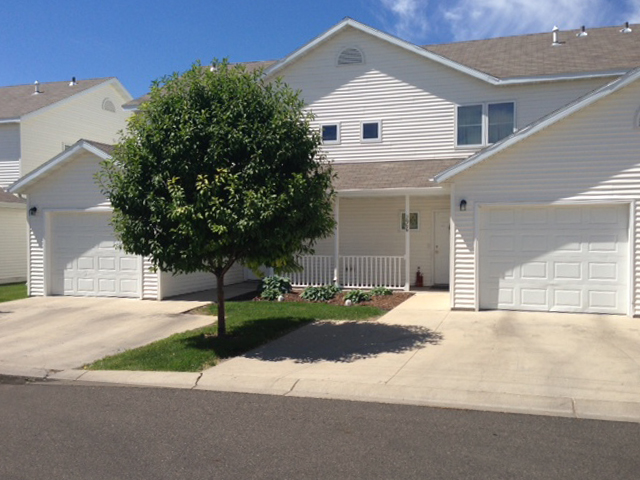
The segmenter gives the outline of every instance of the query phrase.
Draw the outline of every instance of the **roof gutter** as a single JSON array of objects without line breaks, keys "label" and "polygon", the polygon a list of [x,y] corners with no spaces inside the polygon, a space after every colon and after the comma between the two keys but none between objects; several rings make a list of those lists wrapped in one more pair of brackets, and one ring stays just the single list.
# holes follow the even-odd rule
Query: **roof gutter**
[{"label": "roof gutter", "polygon": [[10,118],[0,119],[0,124],[19,123],[21,122],[20,117],[13,117],[15,118]]}]

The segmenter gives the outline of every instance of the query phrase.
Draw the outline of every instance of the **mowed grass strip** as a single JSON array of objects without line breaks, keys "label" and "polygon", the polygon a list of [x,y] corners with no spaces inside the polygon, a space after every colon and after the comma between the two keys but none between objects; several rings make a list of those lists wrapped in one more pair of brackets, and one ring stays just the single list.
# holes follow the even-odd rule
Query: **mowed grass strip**
[{"label": "mowed grass strip", "polygon": [[[215,337],[216,325],[173,335],[165,339],[100,360],[86,367],[93,370],[130,370],[195,372],[213,366],[220,360],[240,355],[271,341],[297,328],[316,320],[361,320],[379,317],[385,311],[369,306],[353,306],[349,307],[316,303],[250,302],[226,302],[227,338]],[[209,307],[210,315],[217,315],[217,305]]]},{"label": "mowed grass strip", "polygon": [[25,283],[15,283],[11,284],[0,285],[0,303],[3,302],[20,299],[27,298],[27,287]]}]

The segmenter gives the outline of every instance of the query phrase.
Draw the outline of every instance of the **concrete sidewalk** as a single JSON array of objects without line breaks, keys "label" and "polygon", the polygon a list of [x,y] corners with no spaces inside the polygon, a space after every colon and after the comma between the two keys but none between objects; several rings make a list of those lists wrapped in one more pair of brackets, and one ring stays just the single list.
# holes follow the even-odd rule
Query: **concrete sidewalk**
[{"label": "concrete sidewalk", "polygon": [[448,292],[428,292],[416,295],[376,322],[320,322],[300,329],[272,343],[200,373],[122,372],[69,370],[49,375],[49,378],[59,379],[282,395],[395,403],[640,422],[640,320],[620,316],[511,312],[452,312],[448,310]]}]

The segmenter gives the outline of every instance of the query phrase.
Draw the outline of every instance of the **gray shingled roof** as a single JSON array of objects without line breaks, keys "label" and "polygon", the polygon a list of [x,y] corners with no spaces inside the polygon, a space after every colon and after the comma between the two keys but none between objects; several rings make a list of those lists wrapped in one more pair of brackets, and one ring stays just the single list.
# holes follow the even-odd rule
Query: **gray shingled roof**
[{"label": "gray shingled roof", "polygon": [[54,82],[40,83],[39,89],[41,93],[35,94],[35,89],[34,84],[13,86],[0,87],[0,119],[9,119],[18,118],[24,115],[48,106],[65,99],[90,88],[110,80],[115,77],[79,80],[75,86],[69,86],[70,80],[58,82]]},{"label": "gray shingled roof", "polygon": [[27,202],[23,199],[22,199],[17,196],[7,192],[4,189],[0,188],[0,203],[21,203],[23,204]]},{"label": "gray shingled roof", "polygon": [[628,71],[640,65],[640,25],[631,25],[632,33],[621,33],[622,26],[587,29],[588,36],[576,37],[580,30],[559,31],[560,45],[552,46],[552,31],[545,33],[497,38],[437,45],[427,45],[422,47],[432,52],[464,65],[499,78],[583,73],[587,72]]},{"label": "gray shingled roof", "polygon": [[332,168],[337,177],[334,181],[333,185],[336,191],[398,188],[415,188],[434,187],[439,186],[431,179],[437,174],[462,161],[462,159],[441,159],[439,160],[417,160],[358,163],[333,163]]},{"label": "gray shingled roof", "polygon": [[90,140],[82,139],[79,141],[84,141],[88,143],[101,150],[109,155],[111,155],[112,154],[114,149],[114,145],[106,144]]}]

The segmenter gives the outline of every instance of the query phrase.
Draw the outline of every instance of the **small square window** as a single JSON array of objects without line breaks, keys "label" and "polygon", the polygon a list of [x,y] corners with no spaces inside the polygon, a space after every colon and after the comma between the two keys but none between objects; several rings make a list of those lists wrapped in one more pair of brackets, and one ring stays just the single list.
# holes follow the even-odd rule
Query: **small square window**
[{"label": "small square window", "polygon": [[[409,215],[409,229],[412,230],[418,230],[419,228],[419,216],[417,212],[411,212]],[[406,216],[405,212],[401,212],[401,230],[405,230],[406,222]]]},{"label": "small square window", "polygon": [[322,142],[325,144],[332,144],[339,143],[340,139],[339,132],[339,128],[338,124],[329,124],[325,125],[322,125],[321,129],[322,137]]},{"label": "small square window", "polygon": [[381,141],[381,121],[377,121],[373,122],[362,122],[362,134],[361,138],[363,142],[377,142]]}]

